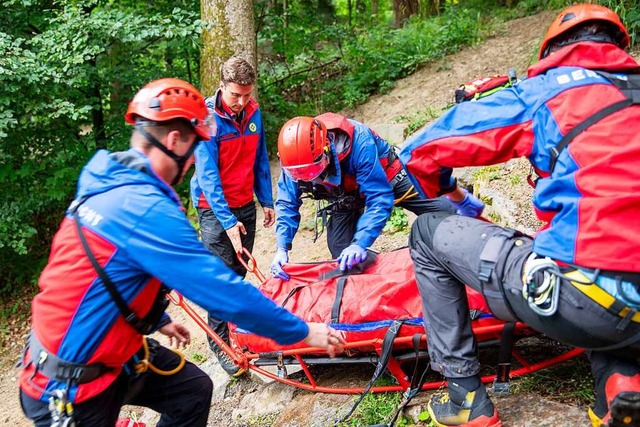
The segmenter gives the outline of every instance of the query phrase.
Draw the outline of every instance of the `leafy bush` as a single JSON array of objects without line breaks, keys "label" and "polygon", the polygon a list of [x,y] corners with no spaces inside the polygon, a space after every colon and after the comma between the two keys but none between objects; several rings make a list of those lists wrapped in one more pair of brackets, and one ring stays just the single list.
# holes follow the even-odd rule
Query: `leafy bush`
[{"label": "leafy bush", "polygon": [[[259,41],[277,40],[262,48],[269,52],[260,63],[260,76],[261,104],[263,108],[269,144],[272,152],[280,128],[289,118],[301,115],[316,115],[326,111],[336,112],[362,102],[375,91],[383,92],[392,88],[396,80],[413,72],[419,65],[458,50],[462,47],[478,41],[480,25],[478,12],[451,5],[441,15],[425,20],[414,17],[402,29],[390,29],[385,23],[372,23],[362,28],[339,25],[323,26],[305,16],[297,16],[302,21],[293,29],[287,30],[269,22],[261,30]],[[283,46],[281,40],[287,40],[287,44]]]},{"label": "leafy bush", "polygon": [[0,95],[0,185],[2,192],[0,203],[0,294],[19,292],[21,286],[34,282],[46,259],[53,235],[75,193],[76,180],[82,166],[98,148],[120,150],[127,147],[130,133],[122,119],[127,103],[135,90],[153,79],[169,75],[191,80],[190,69],[197,69],[198,38],[201,26],[198,6],[189,0],[160,0],[151,4],[128,0],[117,2],[100,2],[96,0],[61,0],[54,2],[43,0],[10,0],[3,3],[3,12],[0,16],[0,75],[4,89]]}]

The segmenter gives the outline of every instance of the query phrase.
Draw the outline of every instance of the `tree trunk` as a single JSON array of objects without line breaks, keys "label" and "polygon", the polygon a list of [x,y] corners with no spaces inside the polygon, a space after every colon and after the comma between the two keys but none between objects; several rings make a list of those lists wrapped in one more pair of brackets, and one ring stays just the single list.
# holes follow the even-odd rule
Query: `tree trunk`
[{"label": "tree trunk", "polygon": [[394,25],[398,28],[402,27],[408,18],[413,15],[419,12],[419,0],[393,0],[394,21]]},{"label": "tree trunk", "polygon": [[371,5],[371,11],[372,15],[377,15],[378,11],[378,0],[372,0]]},{"label": "tree trunk", "polygon": [[[204,96],[211,96],[220,84],[220,67],[230,56],[240,56],[257,68],[257,42],[256,37],[253,4],[253,0],[201,0],[201,15],[204,22],[212,25],[211,29],[204,31],[202,37],[203,47],[201,57],[200,80],[200,88]],[[254,90],[254,97],[257,97],[257,86]]]}]

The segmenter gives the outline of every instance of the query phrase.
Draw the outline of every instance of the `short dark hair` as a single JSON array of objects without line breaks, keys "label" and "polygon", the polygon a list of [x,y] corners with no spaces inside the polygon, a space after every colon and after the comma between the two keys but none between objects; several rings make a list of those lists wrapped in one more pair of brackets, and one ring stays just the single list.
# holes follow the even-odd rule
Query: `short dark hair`
[{"label": "short dark hair", "polygon": [[221,67],[221,81],[224,83],[233,83],[244,86],[247,85],[254,84],[256,80],[256,73],[254,67],[247,61],[239,57],[234,56],[225,61]]}]

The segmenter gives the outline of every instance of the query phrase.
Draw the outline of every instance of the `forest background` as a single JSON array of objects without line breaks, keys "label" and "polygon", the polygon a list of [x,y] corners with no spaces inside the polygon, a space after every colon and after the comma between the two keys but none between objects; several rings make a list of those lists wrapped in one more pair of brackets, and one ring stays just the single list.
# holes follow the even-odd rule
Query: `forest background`
[{"label": "forest background", "polygon": [[[258,97],[265,119],[269,149],[272,156],[279,127],[291,117],[353,108],[374,93],[383,93],[421,65],[480,41],[498,22],[565,6],[571,2],[560,0],[235,0],[157,0],[153,2],[130,0],[4,0],[0,17],[0,240],[0,348],[5,342],[9,315],[14,320],[28,317],[28,301],[37,292],[37,277],[46,262],[52,237],[75,193],[76,180],[81,168],[97,149],[122,150],[128,148],[130,132],[122,119],[128,102],[141,86],[160,77],[182,77],[210,96],[219,85],[219,64],[235,53],[255,63],[259,72]],[[634,43],[640,26],[640,6],[636,0],[616,1],[597,1],[616,10],[628,26]],[[422,114],[400,118],[409,122],[411,132],[443,112],[428,110]],[[188,186],[184,184],[177,189],[188,207]]]}]

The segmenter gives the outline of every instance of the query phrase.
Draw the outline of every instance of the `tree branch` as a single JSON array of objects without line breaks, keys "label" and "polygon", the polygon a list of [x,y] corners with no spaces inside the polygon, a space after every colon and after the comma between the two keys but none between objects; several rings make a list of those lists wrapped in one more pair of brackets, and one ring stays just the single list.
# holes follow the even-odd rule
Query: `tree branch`
[{"label": "tree branch", "polygon": [[290,73],[283,77],[273,81],[268,84],[263,87],[265,88],[270,87],[270,86],[279,84],[294,76],[313,71],[327,66],[340,61],[343,57],[341,56],[334,58],[327,62],[312,66],[308,68],[295,71]]}]

